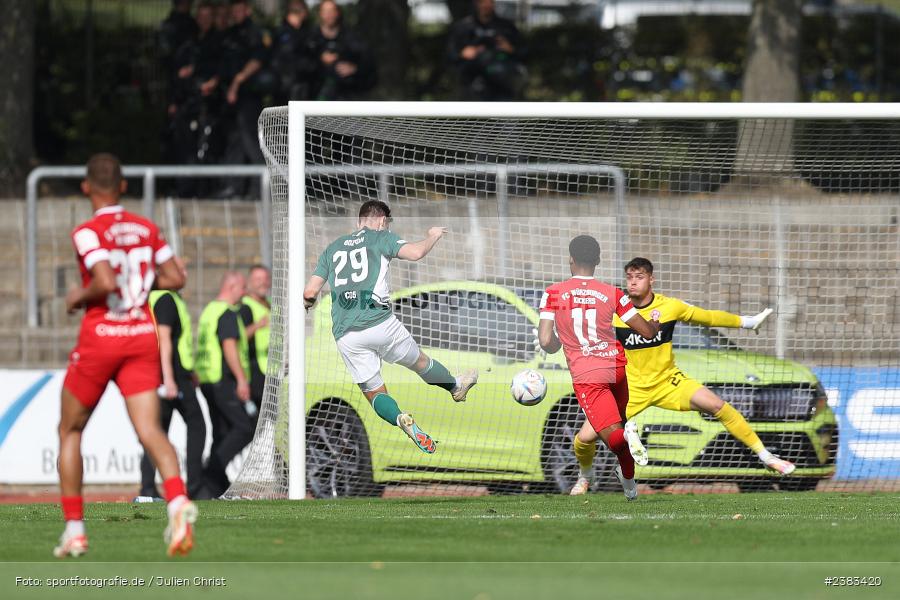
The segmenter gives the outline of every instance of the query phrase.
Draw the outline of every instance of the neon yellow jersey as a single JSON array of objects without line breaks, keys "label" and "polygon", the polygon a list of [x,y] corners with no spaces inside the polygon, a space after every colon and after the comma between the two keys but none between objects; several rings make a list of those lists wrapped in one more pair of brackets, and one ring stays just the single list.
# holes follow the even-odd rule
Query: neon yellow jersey
[{"label": "neon yellow jersey", "polygon": [[180,327],[178,333],[178,337],[176,346],[179,363],[184,371],[191,372],[194,368],[194,352],[191,319],[187,306],[179,294],[173,291],[167,290],[155,290],[150,292],[149,299],[152,308],[155,310],[156,306],[160,299],[167,295],[171,297],[175,305],[177,312]]},{"label": "neon yellow jersey", "polygon": [[[267,371],[267,359],[270,337],[270,325],[257,329],[250,343],[252,346],[250,360],[255,360],[259,370],[264,375]],[[263,318],[270,315],[270,308],[264,304],[255,300],[251,296],[246,296],[242,299],[242,303],[249,307],[252,315],[252,322],[255,323],[259,321]]]},{"label": "neon yellow jersey", "polygon": [[198,325],[198,339],[196,361],[196,370],[200,383],[217,383],[227,376],[233,379],[233,375],[225,363],[219,335],[220,319],[228,312],[228,321],[235,327],[238,352],[241,366],[245,376],[249,379],[250,375],[248,348],[248,343],[243,323],[237,313],[236,308],[222,301],[216,300],[209,303],[201,314]]},{"label": "neon yellow jersey", "polygon": [[613,322],[616,332],[617,338],[625,350],[627,361],[626,371],[630,387],[648,388],[655,386],[668,377],[670,372],[676,368],[672,341],[676,323],[680,321],[712,327],[740,327],[741,321],[739,316],[723,311],[708,310],[693,306],[677,298],[670,298],[660,294],[654,294],[650,303],[643,307],[635,306],[640,314],[648,321],[655,317],[660,321],[660,331],[652,340],[647,340],[631,329],[616,316]]}]

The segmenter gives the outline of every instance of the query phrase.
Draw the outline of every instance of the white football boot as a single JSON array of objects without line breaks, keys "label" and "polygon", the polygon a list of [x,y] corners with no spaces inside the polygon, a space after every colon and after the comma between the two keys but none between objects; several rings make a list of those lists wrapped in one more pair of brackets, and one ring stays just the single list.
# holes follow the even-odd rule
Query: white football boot
[{"label": "white football boot", "polygon": [[577,496],[586,494],[589,491],[591,483],[589,479],[583,476],[579,475],[578,479],[574,485],[571,489],[569,495],[572,496]]},{"label": "white football boot", "polygon": [[453,400],[456,402],[465,402],[468,391],[477,384],[478,376],[478,370],[472,369],[460,375],[457,379],[457,385],[452,394]]},{"label": "white football boot", "polygon": [[636,423],[630,420],[625,423],[624,432],[625,438],[628,444],[630,452],[637,465],[646,466],[649,461],[648,452],[642,443],[638,432]]},{"label": "white football boot", "polygon": [[629,501],[635,500],[638,495],[638,488],[635,479],[625,479],[620,466],[617,466],[615,470],[616,477],[622,486],[625,497]]}]

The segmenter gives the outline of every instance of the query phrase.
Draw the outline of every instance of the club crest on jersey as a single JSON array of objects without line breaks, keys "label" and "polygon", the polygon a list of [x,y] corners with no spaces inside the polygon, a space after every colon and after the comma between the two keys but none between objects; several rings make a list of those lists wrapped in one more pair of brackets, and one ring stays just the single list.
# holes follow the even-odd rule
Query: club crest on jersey
[{"label": "club crest on jersey", "polygon": [[654,309],[651,313],[650,315],[652,320],[659,320],[659,319],[661,315],[660,311],[658,309]]}]

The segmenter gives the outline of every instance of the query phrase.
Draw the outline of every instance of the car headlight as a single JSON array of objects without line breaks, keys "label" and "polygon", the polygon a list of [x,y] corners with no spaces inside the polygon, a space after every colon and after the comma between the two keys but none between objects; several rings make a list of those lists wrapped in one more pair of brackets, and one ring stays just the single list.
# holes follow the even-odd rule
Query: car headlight
[{"label": "car headlight", "polygon": [[815,388],[815,400],[810,415],[811,419],[815,415],[819,414],[827,408],[828,402],[827,394],[824,388],[820,382],[817,382]]}]

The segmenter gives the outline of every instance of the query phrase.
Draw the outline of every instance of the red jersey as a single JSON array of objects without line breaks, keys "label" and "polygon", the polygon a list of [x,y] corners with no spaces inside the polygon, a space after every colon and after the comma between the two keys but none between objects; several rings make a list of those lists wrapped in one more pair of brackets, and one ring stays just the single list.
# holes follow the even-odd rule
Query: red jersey
[{"label": "red jersey", "polygon": [[82,324],[82,334],[94,334],[100,337],[111,338],[131,337],[155,332],[147,302],[155,277],[155,267],[172,258],[174,254],[152,221],[126,211],[119,205],[98,209],[92,219],[75,228],[71,235],[78,259],[84,287],[89,285],[91,278],[90,269],[100,261],[107,260],[115,271],[118,289],[104,299],[88,304]]},{"label": "red jersey", "polygon": [[[573,382],[609,381],[610,376],[614,377],[614,369],[626,365],[624,349],[616,337],[612,321],[615,313],[625,322],[638,314],[627,295],[614,286],[586,276],[574,276],[568,280],[551,286],[543,294],[540,307],[540,318],[554,321],[556,331],[564,350]],[[595,372],[602,369],[603,374]]]}]

